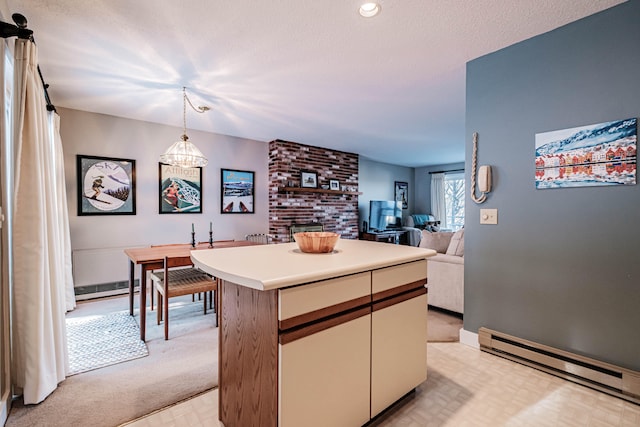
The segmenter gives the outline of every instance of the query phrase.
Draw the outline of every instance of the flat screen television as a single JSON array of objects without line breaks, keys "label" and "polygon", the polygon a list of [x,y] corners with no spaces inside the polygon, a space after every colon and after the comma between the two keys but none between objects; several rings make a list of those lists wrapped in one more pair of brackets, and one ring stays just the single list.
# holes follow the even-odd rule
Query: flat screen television
[{"label": "flat screen television", "polygon": [[390,201],[370,200],[369,219],[369,231],[379,232],[401,228],[402,224],[402,201]]}]

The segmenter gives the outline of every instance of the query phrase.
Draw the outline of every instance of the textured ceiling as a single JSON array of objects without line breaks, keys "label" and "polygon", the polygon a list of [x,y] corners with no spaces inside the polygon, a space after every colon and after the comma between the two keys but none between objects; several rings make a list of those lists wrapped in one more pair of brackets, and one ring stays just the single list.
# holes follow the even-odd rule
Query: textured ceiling
[{"label": "textured ceiling", "polygon": [[[382,13],[368,20],[357,15],[358,0],[277,0],[261,1],[239,0],[55,0],[6,0],[9,13],[19,12],[26,16],[39,48],[39,62],[54,105],[182,127],[181,87],[185,85],[195,105],[209,105],[213,110],[205,114],[187,113],[187,128],[264,141],[281,139],[357,153],[374,160],[406,166],[423,166],[464,161],[465,62],[619,4],[621,0],[448,0],[381,0]],[[167,144],[180,135],[167,135]]]}]

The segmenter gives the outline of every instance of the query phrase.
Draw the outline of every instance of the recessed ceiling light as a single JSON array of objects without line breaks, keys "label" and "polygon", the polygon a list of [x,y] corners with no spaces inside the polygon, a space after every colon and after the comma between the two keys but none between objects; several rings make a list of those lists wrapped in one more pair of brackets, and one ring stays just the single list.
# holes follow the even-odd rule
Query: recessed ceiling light
[{"label": "recessed ceiling light", "polygon": [[369,2],[362,4],[359,9],[359,12],[361,16],[368,18],[376,16],[380,11],[380,9],[381,9],[379,4],[374,2]]}]

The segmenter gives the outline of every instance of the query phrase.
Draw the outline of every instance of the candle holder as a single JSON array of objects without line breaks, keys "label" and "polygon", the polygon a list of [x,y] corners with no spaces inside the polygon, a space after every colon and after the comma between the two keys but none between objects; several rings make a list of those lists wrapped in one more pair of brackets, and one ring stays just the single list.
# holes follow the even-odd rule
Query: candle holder
[{"label": "candle holder", "polygon": [[213,248],[213,233],[211,230],[209,233],[209,248]]},{"label": "candle holder", "polygon": [[194,250],[196,246],[195,235],[195,231],[192,231],[191,236],[192,234],[192,238],[191,245],[193,249],[194,247]]}]

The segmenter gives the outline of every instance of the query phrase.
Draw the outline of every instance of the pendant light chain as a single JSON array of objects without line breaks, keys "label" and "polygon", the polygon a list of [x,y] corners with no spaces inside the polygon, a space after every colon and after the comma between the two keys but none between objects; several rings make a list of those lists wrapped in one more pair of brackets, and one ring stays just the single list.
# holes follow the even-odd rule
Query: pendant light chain
[{"label": "pendant light chain", "polygon": [[200,152],[196,146],[189,142],[186,130],[186,106],[187,102],[197,113],[203,113],[209,110],[209,107],[195,107],[186,94],[186,87],[183,87],[183,133],[180,141],[176,142],[168,148],[166,152],[160,156],[160,161],[163,163],[184,168],[203,167],[207,165],[208,161],[206,157]]},{"label": "pendant light chain", "polygon": [[186,89],[187,88],[183,87],[183,133],[182,137],[183,141],[187,141],[188,137],[186,131],[186,100],[187,98],[186,93]]}]

